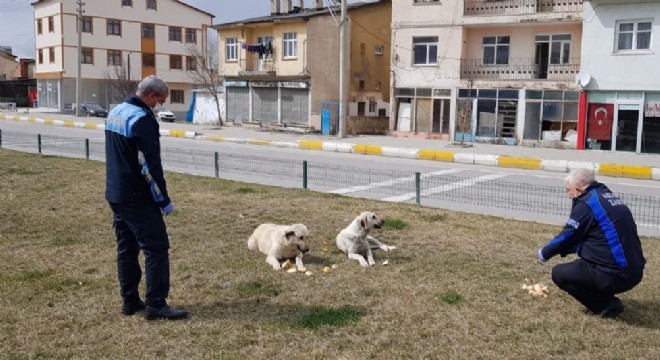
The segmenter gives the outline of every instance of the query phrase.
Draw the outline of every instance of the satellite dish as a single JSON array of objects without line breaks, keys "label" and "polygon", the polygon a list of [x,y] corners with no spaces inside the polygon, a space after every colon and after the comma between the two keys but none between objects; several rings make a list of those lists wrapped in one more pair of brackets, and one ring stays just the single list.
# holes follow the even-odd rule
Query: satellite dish
[{"label": "satellite dish", "polygon": [[577,74],[576,79],[577,84],[581,86],[581,87],[585,87],[590,83],[591,79],[591,75],[587,72],[586,72],[581,71]]}]

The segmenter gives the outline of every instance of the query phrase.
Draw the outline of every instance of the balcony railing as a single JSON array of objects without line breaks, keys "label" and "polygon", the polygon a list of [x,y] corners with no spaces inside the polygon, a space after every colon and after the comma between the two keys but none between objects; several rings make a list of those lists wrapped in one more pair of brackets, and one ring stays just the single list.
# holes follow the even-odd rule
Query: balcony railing
[{"label": "balcony railing", "polygon": [[241,68],[240,75],[272,75],[276,73],[276,68],[274,59],[264,59],[255,58],[251,59],[241,59],[240,62]]},{"label": "balcony railing", "polygon": [[534,59],[509,59],[508,64],[483,64],[483,59],[466,59],[461,61],[461,78],[465,79],[486,80],[490,79],[495,80],[539,80],[562,81],[574,81],[580,69],[580,58],[571,58],[569,64],[536,64]]},{"label": "balcony railing", "polygon": [[560,12],[581,12],[583,8],[583,0],[464,0],[464,15],[513,15],[541,13]]}]

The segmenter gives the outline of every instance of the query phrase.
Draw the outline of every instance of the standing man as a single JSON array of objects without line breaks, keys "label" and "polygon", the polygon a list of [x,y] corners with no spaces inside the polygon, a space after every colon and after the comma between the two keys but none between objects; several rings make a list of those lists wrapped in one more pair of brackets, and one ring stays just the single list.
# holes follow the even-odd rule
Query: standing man
[{"label": "standing man", "polygon": [[[138,84],[136,95],[128,98],[109,113],[105,128],[106,156],[106,198],[113,212],[114,226],[117,242],[117,260],[120,291],[123,301],[122,314],[131,315],[144,309],[144,317],[148,320],[161,318],[174,320],[186,318],[188,314],[186,310],[176,310],[169,307],[166,301],[170,285],[169,258],[169,241],[163,216],[173,212],[173,205],[168,195],[160,157],[159,126],[152,109],[157,105],[165,102],[169,93],[167,83],[153,75],[144,79]],[[138,258],[140,249],[144,252],[146,279],[146,304],[140,299],[138,289],[142,274]]]},{"label": "standing man", "polygon": [[645,262],[636,224],[628,207],[604,185],[596,181],[593,172],[587,169],[577,169],[570,172],[565,180],[566,190],[573,203],[571,214],[561,233],[538,251],[538,257],[541,262],[545,262],[556,255],[565,256],[571,253],[576,253],[578,257],[575,261],[556,265],[552,270],[552,280],[561,289],[567,292],[586,307],[585,312],[605,318],[614,318],[624,311],[623,303],[614,295],[633,289],[642,279]]}]

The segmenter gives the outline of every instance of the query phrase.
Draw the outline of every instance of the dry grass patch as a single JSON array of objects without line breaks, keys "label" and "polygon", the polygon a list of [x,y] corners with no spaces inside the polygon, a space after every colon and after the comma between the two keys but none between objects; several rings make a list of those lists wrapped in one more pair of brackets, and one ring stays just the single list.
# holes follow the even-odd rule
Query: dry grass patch
[{"label": "dry grass patch", "polygon": [[[422,359],[538,359],[660,359],[657,337],[660,326],[659,240],[642,239],[649,265],[643,284],[621,296],[628,309],[619,320],[605,320],[584,316],[578,303],[552,286],[548,298],[531,297],[520,288],[525,278],[549,284],[551,265],[569,259],[554,259],[547,266],[536,262],[536,250],[560,229],[556,226],[296,190],[268,187],[179,174],[168,174],[168,186],[177,211],[166,219],[171,240],[171,305],[189,308],[192,318],[179,322],[145,322],[140,316],[121,317],[116,271],[115,244],[110,211],[104,199],[104,163],[25,154],[0,149],[0,353],[2,358],[225,359]],[[312,233],[311,250],[304,262],[315,275],[271,271],[262,254],[247,250],[247,239],[257,225],[265,222],[306,224]],[[365,209],[378,213],[389,224],[372,235],[398,248],[391,252],[375,251],[377,266],[365,270],[336,249],[335,236]],[[334,263],[339,266],[326,274],[321,269]]]}]

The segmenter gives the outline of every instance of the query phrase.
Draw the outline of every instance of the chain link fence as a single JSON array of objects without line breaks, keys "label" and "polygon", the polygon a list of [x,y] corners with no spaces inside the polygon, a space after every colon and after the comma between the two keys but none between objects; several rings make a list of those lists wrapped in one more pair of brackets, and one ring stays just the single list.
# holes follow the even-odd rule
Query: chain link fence
[{"label": "chain link fence", "polygon": [[[489,179],[485,181],[448,174],[420,173],[392,170],[372,169],[360,167],[299,161],[243,154],[172,149],[162,149],[161,156],[165,170],[217,178],[234,179],[238,176],[243,180],[270,183],[277,179],[282,181],[288,186],[315,190],[357,195],[366,193],[395,196],[410,195],[401,197],[402,201],[411,200],[421,205],[435,201],[463,204],[559,216],[565,216],[569,213],[571,202],[566,195],[564,187],[530,184],[498,179]],[[0,131],[0,147],[29,152],[105,161],[105,146],[104,141],[11,132]],[[660,196],[619,193],[619,197],[628,205],[640,226],[660,230]]]}]

